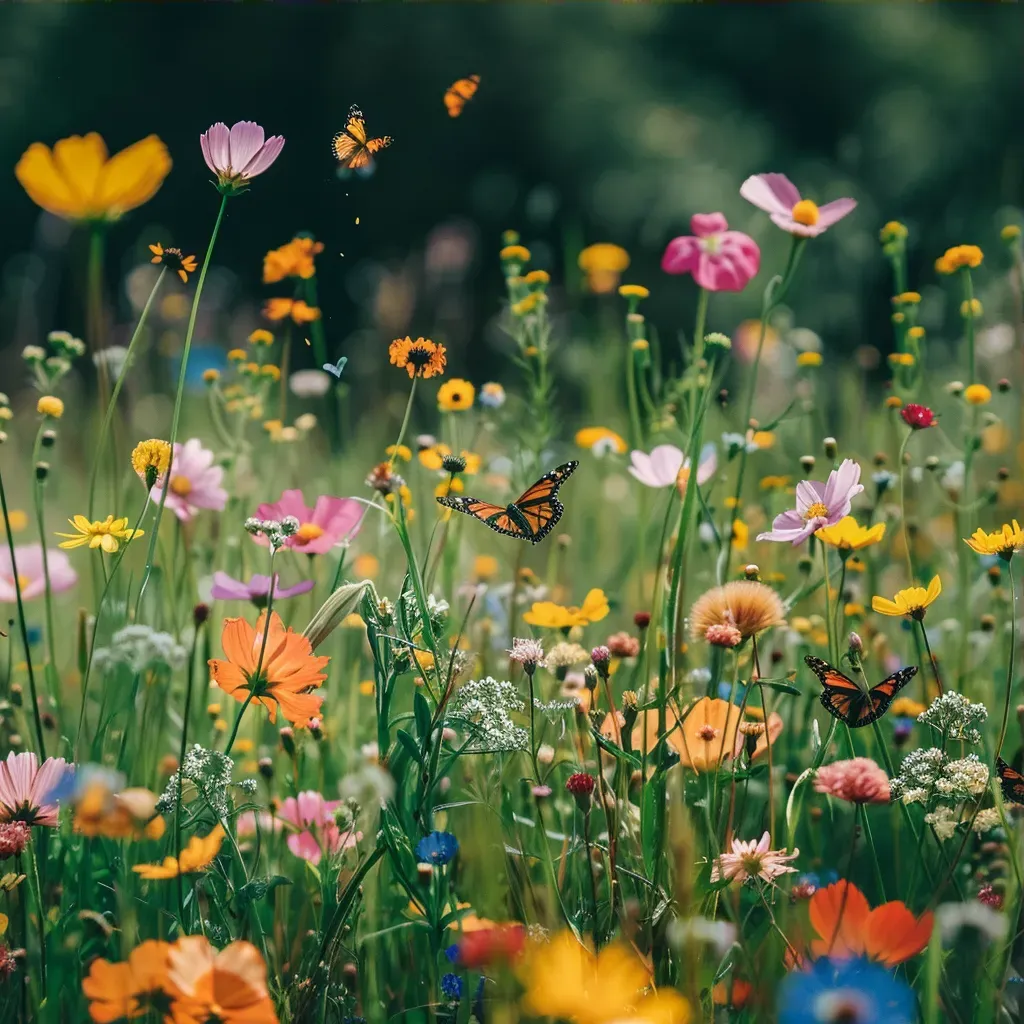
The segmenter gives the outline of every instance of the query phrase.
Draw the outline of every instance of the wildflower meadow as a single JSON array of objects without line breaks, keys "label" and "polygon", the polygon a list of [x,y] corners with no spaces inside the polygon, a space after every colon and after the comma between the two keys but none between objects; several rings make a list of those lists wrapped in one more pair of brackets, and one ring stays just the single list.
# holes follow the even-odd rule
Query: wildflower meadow
[{"label": "wildflower meadow", "polygon": [[[46,326],[6,365],[0,411],[0,1022],[202,1024],[457,1022],[892,1024],[1017,1021],[1024,1005],[1024,699],[1020,687],[1019,553],[1024,550],[1024,255],[1021,213],[1005,206],[930,252],[894,209],[873,220],[854,190],[823,193],[787,166],[745,167],[719,208],[688,207],[686,219],[655,242],[661,269],[643,275],[614,236],[581,238],[559,260],[515,222],[482,242],[487,277],[499,288],[488,376],[440,317],[347,343],[319,273],[340,256],[326,229],[299,223],[231,270],[256,312],[231,315],[218,250],[263,195],[286,210],[296,179],[289,124],[224,117],[173,152],[146,124],[120,149],[93,131],[27,140],[13,168],[19,200],[81,243],[66,250],[73,322]],[[818,267],[854,228],[871,236],[848,273],[880,266],[886,283],[869,332],[845,349],[801,324]],[[321,156],[343,193],[376,187],[375,166],[399,157],[402,142],[346,101]],[[177,177],[205,183],[206,234],[183,243],[173,227],[133,242],[147,205]],[[460,131],[490,84],[485,71],[469,67],[423,107]],[[365,373],[385,374],[388,402],[360,401]],[[586,338],[585,372],[567,376],[566,350]],[[461,255],[449,238],[438,273]],[[738,295],[757,315],[734,317]]]}]

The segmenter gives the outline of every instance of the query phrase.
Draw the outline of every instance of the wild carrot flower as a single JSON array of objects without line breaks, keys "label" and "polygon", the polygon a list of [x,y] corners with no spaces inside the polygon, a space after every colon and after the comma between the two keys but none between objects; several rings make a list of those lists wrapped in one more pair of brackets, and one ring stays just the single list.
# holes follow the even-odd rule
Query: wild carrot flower
[{"label": "wild carrot flower", "polygon": [[791,854],[770,850],[770,834],[766,830],[759,840],[742,841],[734,838],[731,843],[731,850],[720,855],[714,862],[710,881],[714,883],[724,880],[741,883],[758,878],[767,883],[784,874],[797,871],[787,862],[795,859],[800,854],[797,848]]},{"label": "wild carrot flower", "polygon": [[[683,479],[683,490],[690,475],[689,460],[679,448],[670,444],[655,446],[649,454],[636,450],[630,453],[631,463],[627,471],[643,485],[654,488],[660,488],[676,485]],[[700,454],[697,472],[697,483],[702,486],[713,476],[717,469],[717,456],[715,446],[710,444],[704,446]]]},{"label": "wild carrot flower", "polygon": [[169,483],[159,480],[151,489],[151,500],[155,503],[160,503],[165,486],[169,487],[165,505],[183,522],[189,522],[203,509],[222,511],[226,505],[228,496],[222,485],[224,467],[214,464],[214,452],[204,448],[199,438],[191,438],[185,444],[175,443],[169,474]]},{"label": "wild carrot flower", "polygon": [[389,347],[389,355],[390,363],[400,368],[405,368],[410,379],[420,377],[427,379],[444,374],[446,363],[446,351],[444,346],[422,337],[415,339],[407,336],[394,340]]},{"label": "wild carrot flower", "polygon": [[138,864],[133,866],[133,871],[148,880],[163,880],[206,870],[214,861],[220,850],[225,834],[223,827],[219,823],[204,837],[193,836],[177,858],[168,855],[161,864]]},{"label": "wild carrot flower", "polygon": [[165,249],[160,243],[155,243],[148,246],[153,255],[151,263],[160,264],[177,273],[183,283],[187,283],[189,273],[194,273],[197,267],[196,259],[194,255],[185,256],[179,248],[169,247]]},{"label": "wild carrot flower", "polygon": [[585,248],[579,253],[578,266],[585,272],[588,290],[595,294],[606,294],[614,291],[618,285],[622,273],[630,264],[630,257],[624,248],[611,243],[596,243]]},{"label": "wild carrot flower", "polygon": [[817,792],[856,804],[879,803],[890,803],[890,788],[888,776],[871,758],[858,757],[847,760],[834,762],[819,769],[815,778],[815,788]]},{"label": "wild carrot flower", "polygon": [[[254,573],[246,583],[238,580],[221,571],[213,573],[212,597],[219,600],[249,600],[259,609],[265,608],[270,590],[271,577]],[[273,598],[275,605],[281,600],[307,593],[314,588],[315,580],[304,580],[290,587],[280,587],[279,578],[275,573],[273,592]]]},{"label": "wild carrot flower", "polygon": [[438,408],[443,412],[463,411],[472,408],[475,395],[474,386],[468,381],[458,378],[454,378],[445,382],[438,391]]},{"label": "wild carrot flower", "polygon": [[896,593],[893,600],[877,596],[872,596],[872,609],[879,614],[896,617],[907,615],[918,621],[924,619],[925,611],[937,598],[941,593],[941,580],[937,574],[932,579],[926,589],[916,586],[903,589]]},{"label": "wild carrot flower", "polygon": [[204,159],[209,169],[217,175],[218,188],[224,195],[232,195],[244,190],[252,179],[270,168],[279,155],[285,142],[284,136],[272,136],[268,140],[262,127],[252,121],[239,121],[229,129],[223,122],[217,122],[200,136],[200,145]]},{"label": "wild carrot flower", "polygon": [[694,214],[690,223],[692,235],[678,237],[669,242],[662,259],[662,270],[670,274],[691,274],[698,285],[709,291],[741,291],[758,272],[760,265],[760,249],[753,239],[741,232],[728,230],[728,222],[722,213]]},{"label": "wild carrot flower", "polygon": [[781,600],[771,587],[753,580],[737,580],[711,589],[701,596],[691,608],[689,618],[691,633],[694,639],[708,639],[711,643],[723,628],[735,631],[738,636],[737,642],[722,645],[733,646],[755,634],[784,623],[784,609]]},{"label": "wild carrot flower", "polygon": [[932,409],[917,403],[909,403],[900,410],[900,415],[906,424],[915,430],[928,428],[936,425],[936,419]]},{"label": "wild carrot flower", "polygon": [[[284,541],[284,546],[309,554],[324,554],[339,544],[355,536],[362,521],[363,509],[360,503],[350,498],[341,498],[325,495],[319,496],[312,508],[305,505],[302,491],[298,489],[284,490],[277,502],[258,505],[257,517],[267,520],[281,520],[288,516],[294,517],[299,523],[297,530]],[[264,537],[255,537],[259,543],[267,543]]]},{"label": "wild carrot flower", "polygon": [[816,531],[815,536],[824,543],[843,552],[859,550],[881,541],[885,535],[886,525],[882,522],[869,527],[861,527],[852,516],[846,516],[833,526],[824,527]]},{"label": "wild carrot flower", "polygon": [[590,451],[599,457],[609,453],[622,454],[627,450],[627,443],[620,435],[605,427],[596,426],[583,428],[577,431],[574,439],[577,445]]},{"label": "wild carrot flower", "polygon": [[302,791],[295,797],[288,797],[282,803],[277,813],[277,819],[294,829],[287,839],[288,848],[295,855],[315,865],[319,863],[325,853],[329,856],[353,847],[362,837],[362,833],[340,827],[338,821],[338,815],[344,805],[342,801],[328,801],[317,791]]},{"label": "wild carrot flower", "polygon": [[133,949],[125,962],[112,962],[99,957],[91,963],[88,975],[82,982],[82,992],[90,1002],[89,1009],[91,1020],[100,1024],[149,1016],[151,1010],[163,1018],[167,1017],[172,998],[173,989],[169,989],[167,974],[170,945],[164,941],[146,940]]},{"label": "wild carrot flower", "polygon": [[771,531],[759,534],[757,540],[787,541],[796,546],[823,527],[834,525],[850,513],[852,498],[865,489],[860,482],[861,468],[856,462],[846,458],[824,483],[813,481],[801,481],[796,488],[796,509],[782,513],[774,519]]},{"label": "wild carrot flower", "polygon": [[740,188],[740,195],[753,205],[769,213],[771,221],[790,234],[807,238],[816,237],[853,211],[857,204],[852,198],[837,199],[819,208],[813,201],[801,198],[799,191],[785,175],[774,173],[766,173],[749,177]]},{"label": "wild carrot flower", "polygon": [[175,1007],[175,1024],[206,1024],[217,1019],[227,1024],[279,1024],[267,988],[265,963],[256,947],[245,941],[233,941],[219,951],[203,936],[189,936],[179,939],[171,948],[168,955],[168,981],[181,996]]},{"label": "wild carrot flower", "polygon": [[1012,524],[1003,524],[1000,530],[989,533],[979,527],[972,536],[964,541],[975,552],[982,555],[997,555],[1005,561],[1009,561],[1014,554],[1024,549],[1024,534],[1017,520],[1013,519]]},{"label": "wild carrot flower", "polygon": [[0,761],[0,822],[21,821],[30,826],[57,827],[59,806],[52,798],[51,793],[69,776],[73,774],[75,767],[61,758],[47,758],[41,766],[34,752],[13,753],[9,752],[5,761]]},{"label": "wild carrot flower", "polygon": [[[30,600],[46,594],[46,576],[44,572],[43,551],[41,544],[35,544],[18,545],[15,549],[15,559],[17,566],[17,578],[15,575],[8,546],[4,544],[0,549],[0,603],[16,603],[19,590],[22,600]],[[47,562],[51,592],[58,593],[68,590],[77,583],[78,577],[67,556],[61,550],[47,549]]]},{"label": "wild carrot flower", "polygon": [[124,517],[116,519],[112,515],[108,515],[105,520],[90,522],[85,516],[77,515],[68,522],[73,526],[76,532],[72,534],[57,532],[56,536],[68,538],[59,544],[59,548],[72,549],[86,545],[93,549],[100,548],[104,551],[111,554],[118,550],[120,542],[128,542],[144,533],[141,529],[127,528],[128,518]]},{"label": "wild carrot flower", "polygon": [[581,606],[563,606],[547,601],[535,602],[523,616],[524,621],[537,627],[567,630],[575,626],[582,627],[602,620],[608,615],[610,609],[607,597],[602,589],[594,588],[587,593]]},{"label": "wild carrot flower", "polygon": [[110,157],[103,139],[96,132],[83,136],[71,136],[55,143],[52,150],[41,142],[32,143],[16,165],[15,175],[32,200],[50,213],[70,221],[111,221],[145,203],[159,190],[172,164],[167,148],[156,135],[151,135]]},{"label": "wild carrot flower", "polygon": [[[267,613],[262,612],[254,629],[242,618],[228,618],[223,621],[222,644],[226,658],[208,660],[212,682],[241,704],[250,698],[266,707],[271,721],[275,722],[278,706],[286,719],[295,726],[304,727],[311,716],[318,715],[323,698],[309,692],[320,686],[326,678],[325,668],[330,658],[314,655],[308,638],[284,627],[277,613],[273,611],[268,626]],[[263,658],[258,677],[256,673],[262,649]],[[263,630],[270,630],[264,649]]]},{"label": "wild carrot flower", "polygon": [[132,468],[148,488],[152,488],[158,480],[162,479],[169,469],[171,460],[171,446],[169,442],[158,439],[151,439],[137,443],[131,454],[131,460]]},{"label": "wild carrot flower", "polygon": [[262,310],[262,316],[271,321],[279,321],[290,318],[296,324],[307,324],[319,320],[321,316],[321,310],[317,307],[310,306],[303,300],[281,297],[277,297],[266,300]]}]

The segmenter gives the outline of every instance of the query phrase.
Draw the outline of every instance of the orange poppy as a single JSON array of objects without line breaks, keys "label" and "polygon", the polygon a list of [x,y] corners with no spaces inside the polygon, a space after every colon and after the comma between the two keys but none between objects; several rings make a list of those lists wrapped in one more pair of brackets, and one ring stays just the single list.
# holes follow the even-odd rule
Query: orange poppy
[{"label": "orange poppy", "polygon": [[842,880],[814,893],[809,904],[810,923],[820,938],[811,941],[811,952],[816,957],[827,956],[836,959],[866,957],[891,968],[915,956],[927,946],[933,929],[933,914],[927,911],[917,919],[902,901],[891,901],[871,910],[864,894],[852,883]]},{"label": "orange poppy", "polygon": [[267,616],[263,611],[254,629],[242,618],[225,618],[222,634],[222,646],[227,660],[212,659],[208,662],[212,679],[223,691],[242,704],[250,697],[267,708],[271,722],[275,722],[278,705],[286,719],[300,728],[319,713],[323,698],[309,692],[319,687],[326,678],[325,667],[330,659],[325,656],[314,656],[309,638],[284,627],[276,611],[271,614],[268,635],[258,677],[257,673]]},{"label": "orange poppy", "polygon": [[154,1009],[163,1018],[175,993],[169,985],[167,974],[170,945],[162,941],[149,940],[143,942],[131,952],[127,961],[113,963],[104,959],[97,959],[92,962],[88,975],[82,982],[83,993],[90,1002],[89,1011],[91,1020],[100,1024],[141,1017]]}]

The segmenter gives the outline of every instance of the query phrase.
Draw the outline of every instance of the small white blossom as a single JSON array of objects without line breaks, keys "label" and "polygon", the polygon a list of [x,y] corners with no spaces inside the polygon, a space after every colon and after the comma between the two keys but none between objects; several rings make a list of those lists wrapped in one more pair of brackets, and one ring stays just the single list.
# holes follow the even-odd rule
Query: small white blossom
[{"label": "small white blossom", "polygon": [[937,837],[941,840],[947,840],[955,834],[958,822],[952,809],[941,805],[936,810],[925,815],[924,821],[933,828]]},{"label": "small white blossom", "polygon": [[951,944],[963,928],[971,928],[990,942],[999,942],[1005,938],[1008,926],[1007,916],[978,901],[967,902],[942,904],[935,911],[936,920],[945,944]]},{"label": "small white blossom", "polygon": [[999,827],[1002,822],[1000,811],[996,808],[987,808],[978,812],[974,820],[972,827],[973,831],[980,833]]},{"label": "small white blossom", "polygon": [[918,721],[931,727],[950,740],[961,740],[968,743],[977,744],[981,742],[981,734],[975,726],[987,720],[988,712],[984,704],[971,702],[964,696],[954,691],[948,691],[933,701],[930,707],[918,717]]},{"label": "small white blossom", "polygon": [[469,737],[463,751],[469,753],[521,750],[527,746],[527,731],[516,725],[511,716],[511,712],[523,712],[525,705],[514,685],[508,681],[499,681],[488,675],[482,679],[469,681],[456,691],[449,703],[445,724],[459,723],[469,727]]}]

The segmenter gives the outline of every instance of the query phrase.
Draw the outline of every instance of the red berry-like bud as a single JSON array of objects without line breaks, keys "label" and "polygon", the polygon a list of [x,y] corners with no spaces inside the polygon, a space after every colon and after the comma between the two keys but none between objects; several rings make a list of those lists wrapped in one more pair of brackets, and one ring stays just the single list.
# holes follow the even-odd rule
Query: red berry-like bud
[{"label": "red berry-like bud", "polygon": [[593,776],[579,772],[570,775],[565,785],[566,790],[573,796],[581,810],[588,811],[590,807],[593,793],[596,784]]},{"label": "red berry-like bud", "polygon": [[933,426],[936,421],[933,411],[928,407],[915,403],[909,403],[901,409],[900,414],[903,420],[913,429],[924,429]]},{"label": "red berry-like bud", "polygon": [[651,614],[646,611],[639,611],[634,614],[633,621],[638,629],[643,630],[649,626],[651,619]]}]

